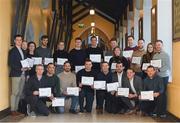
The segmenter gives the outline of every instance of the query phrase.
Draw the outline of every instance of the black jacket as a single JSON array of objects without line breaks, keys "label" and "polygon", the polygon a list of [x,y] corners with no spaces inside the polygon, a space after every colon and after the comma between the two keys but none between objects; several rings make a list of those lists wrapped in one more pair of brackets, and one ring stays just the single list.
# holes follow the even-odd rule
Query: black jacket
[{"label": "black jacket", "polygon": [[[18,48],[17,47],[13,47],[9,52],[8,60],[8,64],[10,67],[10,77],[20,77],[22,73],[21,69],[22,67],[20,60],[21,61],[22,60],[21,55],[19,52]],[[24,57],[24,59],[26,59],[26,55],[23,51]]]}]

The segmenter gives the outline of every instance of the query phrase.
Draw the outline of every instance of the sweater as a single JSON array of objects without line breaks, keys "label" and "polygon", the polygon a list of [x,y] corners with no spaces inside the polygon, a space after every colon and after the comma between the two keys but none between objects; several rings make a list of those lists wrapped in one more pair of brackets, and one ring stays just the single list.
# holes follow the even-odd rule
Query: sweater
[{"label": "sweater", "polygon": [[68,57],[68,52],[67,52],[64,50],[56,50],[53,55],[54,61],[55,62],[57,62],[57,58],[67,58],[68,60],[69,55]]},{"label": "sweater", "polygon": [[[142,62],[142,58],[141,60],[140,64],[137,64],[131,63],[130,67],[136,72],[142,72],[141,67]],[[132,57],[140,57],[143,58],[141,57],[145,54],[145,50],[144,49],[142,50],[138,50],[134,51]]]},{"label": "sweater", "polygon": [[46,74],[47,86],[50,87],[51,87],[53,95],[56,97],[60,96],[60,85],[59,78],[55,75],[51,76],[47,76]]},{"label": "sweater", "polygon": [[34,91],[39,91],[39,88],[44,88],[48,87],[48,84],[46,83],[48,83],[46,78],[47,77],[43,76],[42,77],[39,81],[36,75],[33,76],[28,79],[28,82],[25,83],[25,95],[28,96],[32,96]]},{"label": "sweater", "polygon": [[[101,56],[101,60],[102,62],[104,58],[103,54],[103,50],[100,48],[98,47],[94,48],[90,47],[86,49],[86,58],[90,59],[90,55],[93,54],[100,54]],[[93,63],[93,67],[92,68],[98,71],[100,71],[100,63]]]},{"label": "sweater", "polygon": [[151,79],[148,77],[147,76],[145,80],[144,78],[143,85],[143,90],[146,91],[152,91],[162,93],[160,94],[164,93],[164,86],[162,78],[157,75],[156,75]]},{"label": "sweater", "polygon": [[40,46],[37,48],[36,49],[35,56],[38,57],[42,57],[44,60],[45,56],[46,58],[50,58],[51,56],[51,52],[49,48],[43,48]]},{"label": "sweater", "polygon": [[62,73],[58,74],[58,76],[60,80],[60,86],[61,92],[63,92],[67,90],[67,87],[76,87],[76,75],[74,73],[70,72],[69,73],[61,72]]},{"label": "sweater", "polygon": [[[76,82],[78,87],[80,86],[78,85],[82,82],[81,81],[82,76],[89,77],[94,77],[95,80],[97,73],[93,70],[92,70],[88,72],[84,69],[80,70],[76,75]],[[90,86],[83,85],[82,88],[84,90],[88,91],[92,93],[94,93],[94,89],[90,88],[92,87]]]},{"label": "sweater", "polygon": [[69,54],[69,60],[72,66],[72,68],[70,69],[75,70],[75,66],[80,66],[84,65],[86,57],[86,54],[84,50],[82,49],[78,50],[76,49],[72,49]]},{"label": "sweater", "polygon": [[169,76],[170,64],[170,58],[168,54],[166,52],[162,51],[159,53],[155,53],[153,57],[153,60],[161,60],[161,68],[159,70],[158,75],[162,77],[166,77]]}]

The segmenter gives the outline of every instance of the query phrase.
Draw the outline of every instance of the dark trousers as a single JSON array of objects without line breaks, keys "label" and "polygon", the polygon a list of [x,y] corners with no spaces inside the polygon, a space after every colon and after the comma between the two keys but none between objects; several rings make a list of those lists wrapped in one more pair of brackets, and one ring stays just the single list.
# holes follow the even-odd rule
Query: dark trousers
[{"label": "dark trousers", "polygon": [[84,109],[84,98],[86,98],[86,103],[85,108],[87,112],[91,112],[92,110],[93,103],[94,99],[94,93],[88,90],[82,89],[79,93],[79,99],[80,111],[83,111]]},{"label": "dark trousers", "polygon": [[165,89],[164,92],[164,96],[163,100],[164,104],[163,107],[164,105],[163,109],[164,108],[166,112],[167,108],[167,87],[169,80],[169,76],[165,77],[162,77]]},{"label": "dark trousers", "polygon": [[163,94],[162,94],[156,98],[154,98],[154,101],[141,101],[140,104],[140,110],[148,114],[153,113],[157,113],[159,115],[164,114],[166,109],[164,107],[165,103],[164,102],[165,95]]},{"label": "dark trousers", "polygon": [[103,109],[103,107],[106,97],[106,91],[102,90],[97,90],[96,93],[96,108]]},{"label": "dark trousers", "polygon": [[43,99],[42,99],[37,96],[28,96],[27,98],[26,96],[27,103],[30,104],[31,110],[38,114],[46,116],[50,115],[49,114],[49,110],[47,106],[46,105],[46,104]]}]

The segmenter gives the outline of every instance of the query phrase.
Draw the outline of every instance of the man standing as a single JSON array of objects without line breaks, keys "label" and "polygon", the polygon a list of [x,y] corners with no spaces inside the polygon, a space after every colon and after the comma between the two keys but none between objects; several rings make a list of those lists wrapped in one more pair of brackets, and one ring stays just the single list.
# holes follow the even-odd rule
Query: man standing
[{"label": "man standing", "polygon": [[[133,52],[132,56],[131,65],[130,67],[135,71],[136,75],[142,78],[143,72],[142,74],[141,66],[142,58],[145,53],[144,44],[145,43],[144,39],[139,39],[138,41],[138,45],[137,50]],[[134,62],[133,60],[135,57],[140,59],[139,63]]]},{"label": "man standing", "polygon": [[91,60],[93,63],[93,69],[98,72],[100,71],[100,66],[101,60],[102,62],[104,58],[103,54],[103,50],[96,45],[98,45],[97,42],[98,44],[96,36],[92,36],[91,39],[91,46],[90,47],[86,49],[86,54],[87,56],[86,57],[90,59],[90,55],[100,55],[101,58],[100,61],[96,62],[94,62],[92,58]]},{"label": "man standing", "polygon": [[85,49],[84,51],[81,47],[82,43],[81,37],[80,39],[79,37],[75,39],[75,48],[70,51],[69,56],[69,60],[72,65],[72,70],[74,71],[76,66],[83,66],[86,58],[86,56]]},{"label": "man standing", "polygon": [[64,95],[65,99],[67,99],[71,98],[71,106],[69,110],[69,112],[74,114],[78,113],[77,110],[77,109],[79,102],[79,97],[76,95],[77,96],[73,95],[68,95],[67,90],[68,87],[76,87],[76,76],[75,74],[71,72],[71,66],[69,61],[66,61],[64,64],[64,71],[59,74],[58,76],[60,80],[60,86],[62,94],[63,97]]},{"label": "man standing", "polygon": [[132,50],[134,51],[138,48],[137,47],[134,43],[134,37],[131,35],[127,37],[128,45],[124,50],[125,51]]},{"label": "man standing", "polygon": [[116,38],[112,38],[110,41],[110,47],[111,45],[110,50],[106,51],[105,50],[105,54],[104,52],[105,56],[113,56],[113,49],[118,46],[117,41],[117,39]]},{"label": "man standing", "polygon": [[20,61],[25,59],[26,57],[26,56],[22,49],[21,49],[23,37],[20,35],[16,35],[14,39],[15,45],[9,52],[9,54],[8,63],[11,69],[10,71],[10,75],[12,83],[12,87],[11,102],[11,112],[12,116],[22,115],[20,114],[22,113],[17,112],[18,108],[19,101],[22,96],[22,94],[25,82],[25,70],[26,72],[27,68],[22,68],[21,62]]},{"label": "man standing", "polygon": [[[170,61],[170,58],[168,54],[164,51],[163,50],[163,41],[161,40],[157,40],[155,43],[155,53],[153,57],[153,60],[161,60],[161,68],[158,69],[158,73],[157,73],[161,78],[162,76],[164,87],[165,87],[165,91],[164,92],[166,96],[167,85],[169,80]],[[164,107],[166,110],[167,106],[166,108],[167,104],[167,98],[165,95],[164,101],[165,103]]]},{"label": "man standing", "polygon": [[82,79],[83,75],[85,77],[94,77],[95,79],[96,75],[96,71],[95,73],[92,69],[92,61],[90,60],[86,60],[85,63],[85,69],[80,70],[76,75],[76,78],[77,86],[81,88],[80,93],[79,91],[79,96],[80,112],[83,113],[84,111],[84,98],[86,98],[86,105],[85,107],[86,111],[90,113],[92,110],[93,103],[94,99],[94,92],[93,85],[83,85]]},{"label": "man standing", "polygon": [[49,48],[47,47],[48,45],[48,36],[47,35],[43,35],[41,38],[41,46],[40,46],[37,48],[36,49],[35,55],[38,57],[42,57],[44,60],[45,57],[50,58],[51,56],[51,52]]}]

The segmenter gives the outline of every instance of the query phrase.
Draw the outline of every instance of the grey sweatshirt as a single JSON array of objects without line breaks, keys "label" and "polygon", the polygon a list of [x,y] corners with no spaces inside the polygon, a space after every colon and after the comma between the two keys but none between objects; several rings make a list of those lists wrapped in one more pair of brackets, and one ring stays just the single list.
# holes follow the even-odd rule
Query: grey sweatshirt
[{"label": "grey sweatshirt", "polygon": [[161,77],[165,77],[169,76],[170,64],[170,58],[168,54],[166,52],[162,51],[159,53],[160,52],[154,54],[156,55],[153,56],[153,60],[161,60],[161,65],[162,65],[160,69],[159,68],[160,72],[159,70],[158,75]]}]

